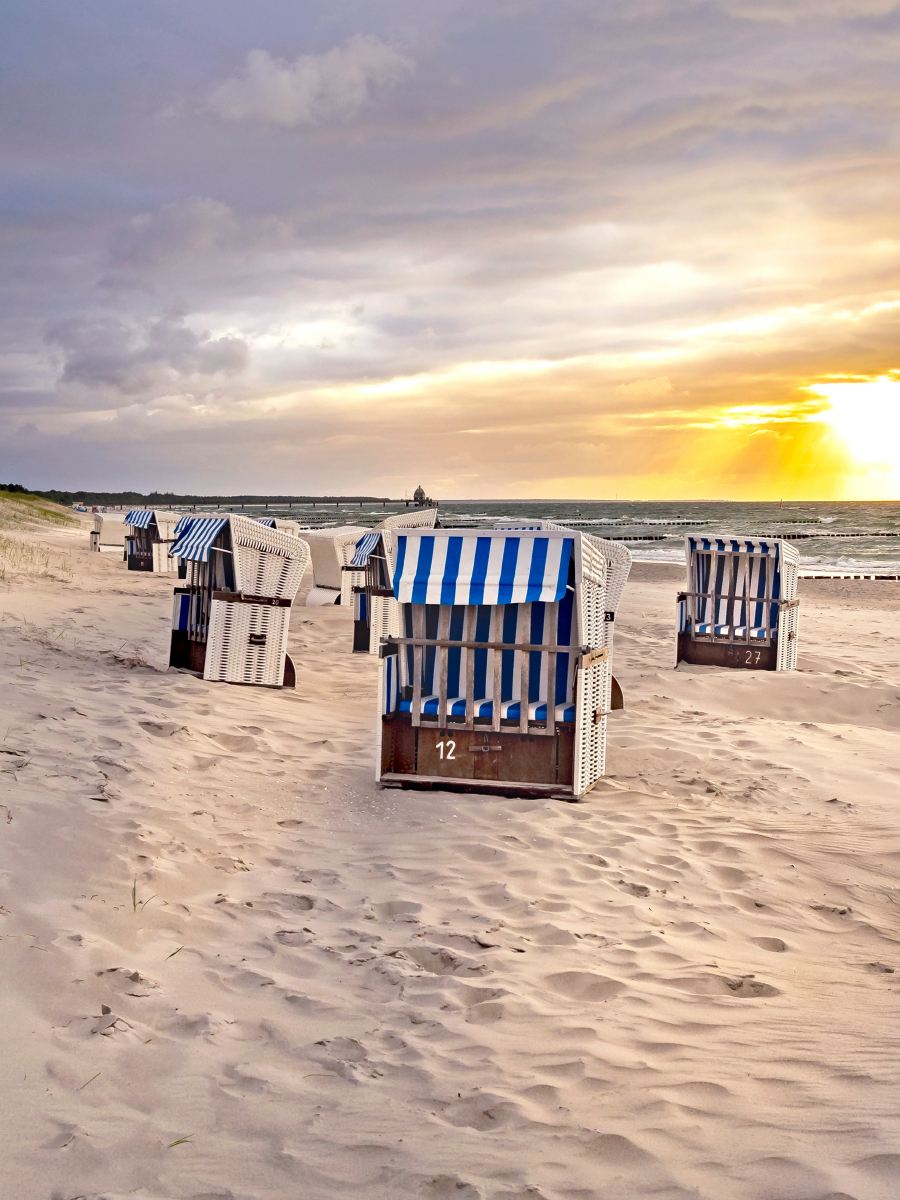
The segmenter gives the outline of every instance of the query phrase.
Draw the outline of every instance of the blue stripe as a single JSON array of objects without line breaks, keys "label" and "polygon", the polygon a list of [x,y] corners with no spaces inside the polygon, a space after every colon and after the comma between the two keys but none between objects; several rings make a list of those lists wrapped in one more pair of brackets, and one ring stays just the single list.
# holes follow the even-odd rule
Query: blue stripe
[{"label": "blue stripe", "polygon": [[456,602],[456,586],[459,574],[459,568],[463,539],[459,537],[449,537],[448,542],[447,555],[441,589],[441,596],[440,603],[452,605]]},{"label": "blue stripe", "polygon": [[567,586],[570,566],[572,561],[574,544],[574,539],[566,538],[563,542],[563,547],[560,560],[555,599],[560,602],[567,593]]},{"label": "blue stripe", "polygon": [[399,586],[402,579],[407,547],[407,539],[406,535],[398,535],[397,540],[397,558],[396,571],[394,581],[394,592],[395,598],[399,598]]},{"label": "blue stripe", "polygon": [[485,580],[489,561],[491,542],[491,537],[478,537],[476,544],[476,549],[472,571],[472,578],[469,592],[468,603],[474,605],[483,605],[484,598]]},{"label": "blue stripe", "polygon": [[413,584],[411,603],[427,603],[427,591],[434,546],[434,539],[428,539],[419,539],[419,552]]},{"label": "blue stripe", "polygon": [[516,569],[520,544],[520,538],[506,538],[504,544],[498,592],[498,604],[509,604],[513,599]]},{"label": "blue stripe", "polygon": [[[549,543],[547,539],[534,539],[533,550],[526,596],[527,601],[539,600],[542,592]],[[563,558],[569,558],[563,547]]]}]

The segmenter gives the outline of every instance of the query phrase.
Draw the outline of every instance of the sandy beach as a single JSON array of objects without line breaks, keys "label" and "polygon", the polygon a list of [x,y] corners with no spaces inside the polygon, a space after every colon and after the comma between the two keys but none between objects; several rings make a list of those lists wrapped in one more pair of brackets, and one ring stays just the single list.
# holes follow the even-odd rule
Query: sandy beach
[{"label": "sandy beach", "polygon": [[893,1200],[900,1192],[900,805],[900,643],[896,630],[900,583],[801,580],[800,670],[780,675],[672,666],[674,597],[684,572],[671,566],[636,565],[616,626],[615,665],[627,706],[611,720],[607,777],[580,803],[377,789],[373,782],[376,661],[350,652],[351,610],[303,607],[308,573],[292,616],[290,648],[298,672],[295,692],[211,684],[166,669],[173,577],[128,573],[116,555],[88,553],[87,520],[78,528],[15,533],[27,546],[48,548],[8,568],[0,590],[0,989],[3,1016],[1,1196],[10,1200],[314,1200],[425,1197],[435,1200]]}]

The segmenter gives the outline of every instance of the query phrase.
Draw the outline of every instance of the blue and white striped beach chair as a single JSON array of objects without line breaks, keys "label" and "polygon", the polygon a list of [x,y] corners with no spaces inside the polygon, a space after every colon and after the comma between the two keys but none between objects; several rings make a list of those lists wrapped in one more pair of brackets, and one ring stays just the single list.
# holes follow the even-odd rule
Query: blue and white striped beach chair
[{"label": "blue and white striped beach chair", "polygon": [[395,531],[401,528],[434,528],[438,510],[433,508],[395,514],[386,518],[357,541],[353,557],[343,572],[352,572],[353,583],[354,619],[353,651],[378,655],[382,639],[391,635],[398,636],[400,631],[400,607],[393,594],[393,563],[392,554]]},{"label": "blue and white striped beach chair", "polygon": [[396,531],[393,558],[393,592],[401,611],[401,636],[386,639],[380,676],[377,778],[384,786],[409,784],[579,798],[604,773],[607,717],[610,709],[611,676],[606,613],[607,562],[591,539],[567,529],[449,530]]},{"label": "blue and white striped beach chair", "polygon": [[675,665],[682,661],[697,664],[779,671],[795,669],[797,663],[799,614],[797,591],[800,558],[796,549],[784,540],[689,535],[685,538],[687,565],[687,589],[677,597]]},{"label": "blue and white striped beach chair", "polygon": [[170,572],[177,569],[177,565],[168,554],[174,541],[176,528],[181,519],[181,514],[166,511],[146,509],[136,509],[128,512],[123,520],[126,527],[125,544],[125,559],[128,570],[156,572]]},{"label": "blue and white striped beach chair", "polygon": [[209,680],[277,687],[295,686],[294,666],[286,652],[291,606],[310,556],[307,543],[244,516],[188,516],[179,523],[179,537],[171,548],[172,556],[184,563],[186,586],[175,589],[170,656],[170,666],[187,669]]}]

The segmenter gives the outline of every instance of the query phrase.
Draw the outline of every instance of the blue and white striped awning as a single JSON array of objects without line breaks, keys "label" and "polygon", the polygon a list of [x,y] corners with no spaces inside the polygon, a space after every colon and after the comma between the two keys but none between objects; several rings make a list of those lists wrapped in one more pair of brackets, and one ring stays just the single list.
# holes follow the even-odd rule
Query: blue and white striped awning
[{"label": "blue and white striped awning", "polygon": [[748,553],[778,558],[780,553],[780,540],[722,537],[707,537],[695,535],[688,535],[687,540],[690,549],[702,552],[735,553]]},{"label": "blue and white striped awning", "polygon": [[149,528],[150,524],[154,517],[154,510],[146,509],[142,510],[132,510],[127,513],[124,519],[124,524],[136,528]]},{"label": "blue and white striped awning", "polygon": [[192,518],[190,523],[173,544],[170,551],[171,556],[191,561],[208,562],[210,548],[221,530],[228,523],[229,517],[206,517],[198,516]]},{"label": "blue and white striped awning", "polygon": [[350,565],[356,568],[365,568],[369,558],[377,545],[381,537],[381,530],[367,532],[356,543],[355,553]]},{"label": "blue and white striped awning", "polygon": [[270,528],[275,528],[275,518],[268,516],[262,516],[257,518],[256,519],[257,523]]},{"label": "blue and white striped awning", "polygon": [[179,519],[175,526],[173,537],[176,540],[184,534],[196,518],[196,514],[184,514]]},{"label": "blue and white striped awning", "polygon": [[394,595],[402,603],[420,603],[454,605],[491,605],[541,601],[548,602],[559,601],[565,595],[574,543],[574,537],[550,532],[467,531],[463,532],[424,530],[420,533],[405,532],[397,536],[397,555],[394,576]]}]

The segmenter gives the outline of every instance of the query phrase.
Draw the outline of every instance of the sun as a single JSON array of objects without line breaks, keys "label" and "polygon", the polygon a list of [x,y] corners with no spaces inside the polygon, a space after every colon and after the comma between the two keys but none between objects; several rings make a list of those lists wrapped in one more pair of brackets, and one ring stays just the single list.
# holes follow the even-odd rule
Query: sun
[{"label": "sun", "polygon": [[900,379],[884,376],[868,380],[826,382],[808,386],[805,390],[828,399],[831,407],[821,415],[835,430],[843,440],[857,464],[900,476]]}]

